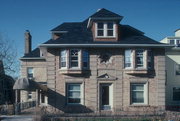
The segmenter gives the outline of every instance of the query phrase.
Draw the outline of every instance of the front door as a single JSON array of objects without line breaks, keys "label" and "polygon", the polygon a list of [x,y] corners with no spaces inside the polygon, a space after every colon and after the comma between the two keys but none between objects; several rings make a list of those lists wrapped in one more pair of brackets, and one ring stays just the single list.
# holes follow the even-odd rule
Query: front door
[{"label": "front door", "polygon": [[113,102],[112,97],[112,84],[101,84],[100,87],[100,93],[101,105],[101,109],[104,110],[110,110],[112,107],[112,100]]}]

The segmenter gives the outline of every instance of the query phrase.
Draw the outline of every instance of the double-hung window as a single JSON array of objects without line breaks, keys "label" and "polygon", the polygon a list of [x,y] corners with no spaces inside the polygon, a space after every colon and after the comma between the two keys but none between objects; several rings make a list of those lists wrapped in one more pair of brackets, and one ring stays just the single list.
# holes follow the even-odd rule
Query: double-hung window
[{"label": "double-hung window", "polygon": [[115,37],[115,23],[113,22],[97,22],[96,25],[96,37]]},{"label": "double-hung window", "polygon": [[60,54],[62,55],[60,55],[61,57],[61,64],[60,62],[61,68],[63,68],[67,67],[67,50],[62,50]]},{"label": "double-hung window", "polygon": [[70,104],[82,104],[82,84],[74,83],[76,84],[73,83],[71,84],[67,84],[67,103]]},{"label": "double-hung window", "polygon": [[83,60],[82,58],[83,62],[83,68],[88,68],[89,59],[89,55],[88,51],[84,50],[83,51]]},{"label": "double-hung window", "polygon": [[143,84],[139,83],[140,84],[136,83],[132,83],[134,84],[131,84],[131,104],[147,104],[147,84]]},{"label": "double-hung window", "polygon": [[32,79],[34,77],[33,72],[33,68],[32,67],[28,67],[27,70],[27,77],[28,79]]},{"label": "double-hung window", "polygon": [[137,49],[136,52],[136,67],[139,68],[144,67],[144,50],[142,49]]},{"label": "double-hung window", "polygon": [[79,67],[80,63],[79,65],[80,51],[81,50],[75,49],[71,49],[70,52],[70,66],[71,68],[75,68]]},{"label": "double-hung window", "polygon": [[132,68],[132,50],[130,49],[126,50],[125,51],[125,68]]}]

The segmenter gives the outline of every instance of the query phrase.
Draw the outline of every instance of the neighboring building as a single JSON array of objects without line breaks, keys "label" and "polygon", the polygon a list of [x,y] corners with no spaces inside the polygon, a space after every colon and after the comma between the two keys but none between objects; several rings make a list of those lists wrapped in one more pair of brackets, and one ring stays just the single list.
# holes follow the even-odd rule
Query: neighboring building
[{"label": "neighboring building", "polygon": [[175,46],[171,49],[166,49],[166,77],[167,75],[166,82],[166,102],[167,108],[173,108],[175,106],[180,106],[180,29],[179,29],[175,31],[175,36],[173,36],[167,37],[160,41],[163,43],[168,43]]},{"label": "neighboring building", "polygon": [[0,59],[0,105],[5,104],[13,104],[14,102],[14,97],[15,99],[14,94],[13,87],[14,83],[14,79],[11,77],[5,74],[4,67],[3,68],[3,63]]},{"label": "neighboring building", "polygon": [[120,24],[123,17],[105,9],[101,9],[82,22],[70,22],[64,23],[51,30],[52,34],[52,38],[35,49],[31,52],[31,36],[28,30],[25,34],[25,54],[21,59],[21,74],[22,78],[27,78],[32,79],[40,84],[46,85],[48,89],[47,91],[41,90],[37,91],[21,91],[21,101],[35,100],[37,99],[40,104],[45,103],[49,108],[47,109],[62,112],[85,112],[107,112],[111,111],[115,113],[119,113],[125,111],[129,111],[137,114],[140,113],[151,113],[165,111],[165,49],[168,45],[160,43],[144,35],[144,33],[128,25],[124,25]]}]

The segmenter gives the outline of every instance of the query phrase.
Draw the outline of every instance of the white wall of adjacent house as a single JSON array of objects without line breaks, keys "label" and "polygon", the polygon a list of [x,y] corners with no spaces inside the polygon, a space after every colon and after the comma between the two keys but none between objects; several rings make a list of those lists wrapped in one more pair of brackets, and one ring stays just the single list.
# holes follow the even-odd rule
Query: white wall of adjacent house
[{"label": "white wall of adjacent house", "polygon": [[175,31],[175,37],[180,37],[180,29],[179,29]]},{"label": "white wall of adjacent house", "polygon": [[174,101],[173,98],[174,94],[173,96],[173,88],[179,88],[180,86],[180,74],[177,74],[178,68],[177,68],[179,64],[180,66],[180,54],[179,56],[180,51],[168,51],[166,54],[166,66],[167,76],[166,81],[167,79],[166,92],[166,101],[167,105],[175,105],[180,104],[180,101]]}]

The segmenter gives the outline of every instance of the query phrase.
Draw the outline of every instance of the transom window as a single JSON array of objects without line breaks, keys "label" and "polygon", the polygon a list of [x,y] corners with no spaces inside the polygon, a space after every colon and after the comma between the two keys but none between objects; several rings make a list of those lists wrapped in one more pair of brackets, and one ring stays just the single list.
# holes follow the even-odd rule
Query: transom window
[{"label": "transom window", "polygon": [[32,67],[28,67],[27,70],[27,77],[28,79],[32,79],[33,77],[33,68]]},{"label": "transom window", "polygon": [[81,92],[82,94],[81,87],[82,84],[67,84],[67,103],[70,104],[81,104],[82,102],[82,97],[81,94],[82,96]]},{"label": "transom window", "polygon": [[176,101],[180,101],[180,87],[174,87],[173,90],[173,100]]},{"label": "transom window", "polygon": [[115,37],[115,23],[113,22],[99,22],[97,23],[96,24],[96,36],[99,37]]},{"label": "transom window", "polygon": [[147,104],[147,84],[140,84],[136,83],[138,84],[131,84],[131,104]]}]

